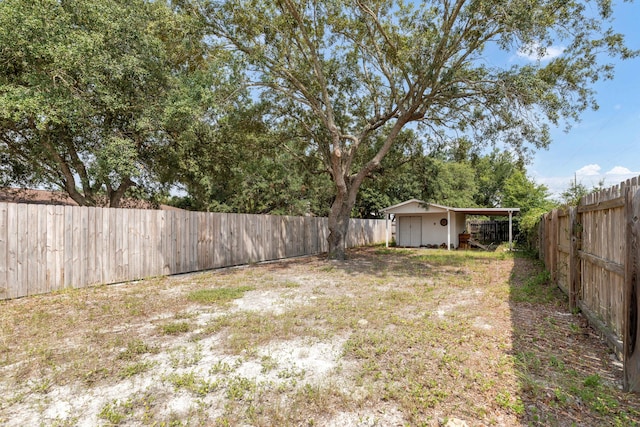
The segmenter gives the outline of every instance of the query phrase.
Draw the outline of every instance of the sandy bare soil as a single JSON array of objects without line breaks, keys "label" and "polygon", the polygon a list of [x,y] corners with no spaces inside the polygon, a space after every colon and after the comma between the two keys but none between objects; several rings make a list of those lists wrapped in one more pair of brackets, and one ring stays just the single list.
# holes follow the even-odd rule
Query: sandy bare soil
[{"label": "sandy bare soil", "polygon": [[367,248],[352,251],[347,262],[333,262],[314,257],[58,293],[0,303],[0,424],[9,426],[182,425],[246,425],[389,426],[420,425],[634,425],[640,421],[638,396],[621,393],[621,365],[582,318],[567,311],[564,295],[546,284],[540,266],[535,260],[503,254]]}]

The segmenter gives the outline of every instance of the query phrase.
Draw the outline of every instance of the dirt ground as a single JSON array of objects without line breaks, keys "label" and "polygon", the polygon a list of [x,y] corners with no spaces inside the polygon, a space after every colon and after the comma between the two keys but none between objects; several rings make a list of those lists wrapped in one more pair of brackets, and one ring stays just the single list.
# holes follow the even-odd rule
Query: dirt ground
[{"label": "dirt ground", "polygon": [[640,421],[640,396],[621,392],[622,365],[580,315],[569,312],[565,296],[546,282],[547,276],[537,260],[500,251],[489,253],[371,247],[350,251],[348,261],[338,262],[312,257],[79,290],[0,302],[0,424],[8,426],[91,426],[102,425],[151,426],[399,426],[638,425]]}]

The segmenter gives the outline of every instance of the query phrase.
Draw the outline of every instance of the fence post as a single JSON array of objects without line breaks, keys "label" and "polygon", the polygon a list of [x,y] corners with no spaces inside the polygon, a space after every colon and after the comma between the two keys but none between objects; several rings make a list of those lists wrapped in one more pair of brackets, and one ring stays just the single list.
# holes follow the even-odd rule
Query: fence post
[{"label": "fence post", "polygon": [[538,225],[538,243],[539,257],[540,259],[545,260],[545,230],[546,220],[544,215],[540,217]]},{"label": "fence post", "polygon": [[542,260],[546,267],[546,257],[545,238],[546,214],[544,214],[539,218],[538,229],[538,256],[540,260]]},{"label": "fence post", "polygon": [[559,250],[558,248],[559,218],[558,220],[559,209],[553,209],[551,216],[549,249],[550,255],[549,269],[552,283],[557,286],[558,284],[558,254]]},{"label": "fence post", "polygon": [[640,191],[634,187],[626,186],[625,191],[626,235],[625,289],[624,302],[625,311],[624,334],[624,376],[623,387],[625,391],[640,392],[640,352],[638,340],[640,326],[638,322],[639,305],[638,292],[638,276],[640,272]]},{"label": "fence post", "polygon": [[577,306],[577,302],[580,285],[580,270],[579,245],[581,237],[581,225],[578,220],[578,207],[570,207],[569,212],[570,242],[569,265],[568,276],[569,298],[570,309],[573,311]]}]

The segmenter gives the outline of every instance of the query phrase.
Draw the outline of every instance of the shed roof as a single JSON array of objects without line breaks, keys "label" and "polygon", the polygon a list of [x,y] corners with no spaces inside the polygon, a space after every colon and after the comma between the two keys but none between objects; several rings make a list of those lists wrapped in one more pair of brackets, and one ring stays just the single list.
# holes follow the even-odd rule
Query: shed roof
[{"label": "shed roof", "polygon": [[390,214],[440,213],[449,211],[463,213],[469,215],[505,216],[512,214],[516,214],[521,210],[518,208],[459,208],[449,207],[432,203],[428,203],[418,199],[411,199],[383,209],[381,211]]}]

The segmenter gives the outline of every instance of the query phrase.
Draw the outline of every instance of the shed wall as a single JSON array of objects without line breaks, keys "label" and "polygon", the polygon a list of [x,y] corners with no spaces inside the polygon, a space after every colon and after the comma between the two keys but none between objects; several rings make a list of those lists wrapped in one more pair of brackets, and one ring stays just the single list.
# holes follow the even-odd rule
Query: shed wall
[{"label": "shed wall", "polygon": [[[439,246],[447,243],[448,227],[440,224],[440,220],[448,218],[446,212],[439,212],[419,215],[398,215],[398,232],[397,241],[399,246],[403,246],[412,247],[434,245]],[[454,247],[458,247],[458,234],[464,230],[465,224],[465,215],[460,213],[450,212],[451,236],[451,243]],[[416,217],[421,218],[421,229],[416,229]],[[406,235],[411,232],[412,236]]]}]

